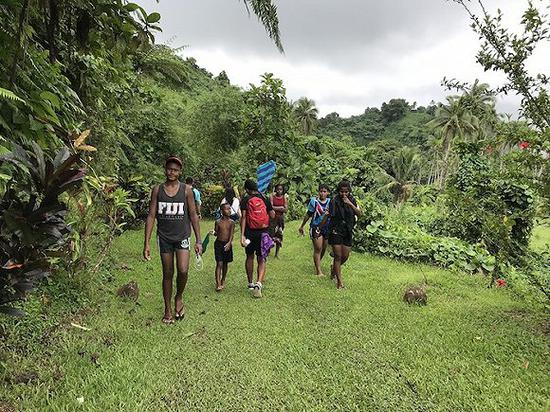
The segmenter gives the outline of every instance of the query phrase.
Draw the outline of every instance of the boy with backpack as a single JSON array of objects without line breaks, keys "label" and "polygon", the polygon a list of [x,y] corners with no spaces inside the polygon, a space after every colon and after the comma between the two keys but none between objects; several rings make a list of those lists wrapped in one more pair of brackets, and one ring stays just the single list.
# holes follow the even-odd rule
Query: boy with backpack
[{"label": "boy with backpack", "polygon": [[[258,192],[258,188],[257,183],[253,180],[247,179],[244,186],[247,193],[243,198],[241,202],[242,217],[241,222],[241,245],[246,249],[246,259],[245,268],[247,273],[248,283],[248,287],[252,292],[254,297],[258,298],[262,298],[262,283],[265,277],[266,269],[266,261],[269,250],[274,244],[269,234],[269,226],[270,218],[273,219],[275,215],[271,202]],[[254,255],[256,253],[257,261],[257,281],[253,283]]]}]

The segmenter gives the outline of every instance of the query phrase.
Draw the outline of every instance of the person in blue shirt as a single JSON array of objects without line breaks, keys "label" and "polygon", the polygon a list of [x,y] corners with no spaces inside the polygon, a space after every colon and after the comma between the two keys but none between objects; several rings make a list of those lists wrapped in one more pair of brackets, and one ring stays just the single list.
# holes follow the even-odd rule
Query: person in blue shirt
[{"label": "person in blue shirt", "polygon": [[187,177],[185,182],[192,187],[193,194],[195,202],[195,206],[199,219],[202,219],[201,210],[202,201],[201,200],[201,195],[200,191],[196,188],[197,184],[197,182],[194,178],[190,177]]},{"label": "person in blue shirt", "polygon": [[328,212],[330,202],[329,193],[329,187],[325,184],[319,185],[319,192],[317,197],[312,197],[308,205],[307,210],[299,230],[300,235],[304,236],[304,226],[311,217],[310,230],[309,231],[313,246],[313,259],[316,271],[316,276],[322,277],[324,275],[321,268],[321,263],[327,247],[328,239],[328,234],[329,220],[324,218]]}]

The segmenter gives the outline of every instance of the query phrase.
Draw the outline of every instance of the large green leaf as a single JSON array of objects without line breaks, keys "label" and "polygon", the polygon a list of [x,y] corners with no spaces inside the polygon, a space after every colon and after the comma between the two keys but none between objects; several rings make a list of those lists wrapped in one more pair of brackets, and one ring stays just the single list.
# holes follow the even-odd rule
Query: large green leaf
[{"label": "large green leaf", "polygon": [[147,23],[151,24],[156,23],[160,20],[161,16],[158,12],[152,12],[154,13],[149,14],[146,19]]},{"label": "large green leaf", "polygon": [[59,109],[61,105],[59,98],[53,93],[48,91],[42,91],[39,96],[43,99],[48,100],[55,109]]}]

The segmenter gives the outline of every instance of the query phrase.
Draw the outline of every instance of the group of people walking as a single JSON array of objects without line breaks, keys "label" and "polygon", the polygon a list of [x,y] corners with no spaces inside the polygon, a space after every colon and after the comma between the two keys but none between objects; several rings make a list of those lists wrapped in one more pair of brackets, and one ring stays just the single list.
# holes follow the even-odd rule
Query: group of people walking
[{"label": "group of people walking", "polygon": [[[183,294],[188,278],[191,244],[191,229],[195,234],[194,252],[199,257],[204,253],[199,222],[201,202],[200,193],[193,186],[193,178],[187,178],[185,185],[179,181],[183,164],[177,156],[171,156],[166,159],[165,170],[166,181],[152,189],[149,213],[146,222],[143,255],[146,260],[152,259],[150,243],[154,224],[156,219],[158,246],[161,257],[163,277],[162,286],[165,310],[162,321],[168,324],[185,317]],[[256,181],[249,179],[244,182],[245,195],[240,199],[233,188],[228,187],[220,204],[220,217],[215,222],[211,235],[215,236],[214,253],[216,263],[215,276],[216,292],[225,289],[228,266],[233,260],[233,245],[236,225],[239,224],[240,243],[246,254],[245,267],[249,289],[254,297],[261,298],[266,271],[267,257],[274,246],[276,259],[284,241],[285,215],[288,210],[288,200],[283,184],[275,185],[273,194],[268,197],[259,192]],[[309,233],[313,246],[313,259],[316,276],[324,276],[320,265],[328,245],[332,248],[331,278],[335,278],[337,289],[343,288],[341,267],[348,259],[351,249],[355,222],[361,211],[352,195],[350,183],[342,180],[338,185],[334,198],[329,198],[330,188],[324,184],[320,184],[318,196],[312,197],[299,229],[300,235],[304,236],[304,226],[310,221]],[[176,288],[173,311],[172,307],[174,260],[176,271]],[[256,278],[254,282],[254,264],[256,260]]]}]

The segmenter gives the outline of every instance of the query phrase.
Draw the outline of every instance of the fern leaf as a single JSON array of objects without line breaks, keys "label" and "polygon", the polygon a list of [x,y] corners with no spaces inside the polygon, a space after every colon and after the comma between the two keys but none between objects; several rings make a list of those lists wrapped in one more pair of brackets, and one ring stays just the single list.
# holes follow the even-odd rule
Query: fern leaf
[{"label": "fern leaf", "polygon": [[10,100],[19,102],[24,103],[24,100],[23,100],[16,95],[16,94],[11,91],[0,87],[0,99],[6,100]]}]

